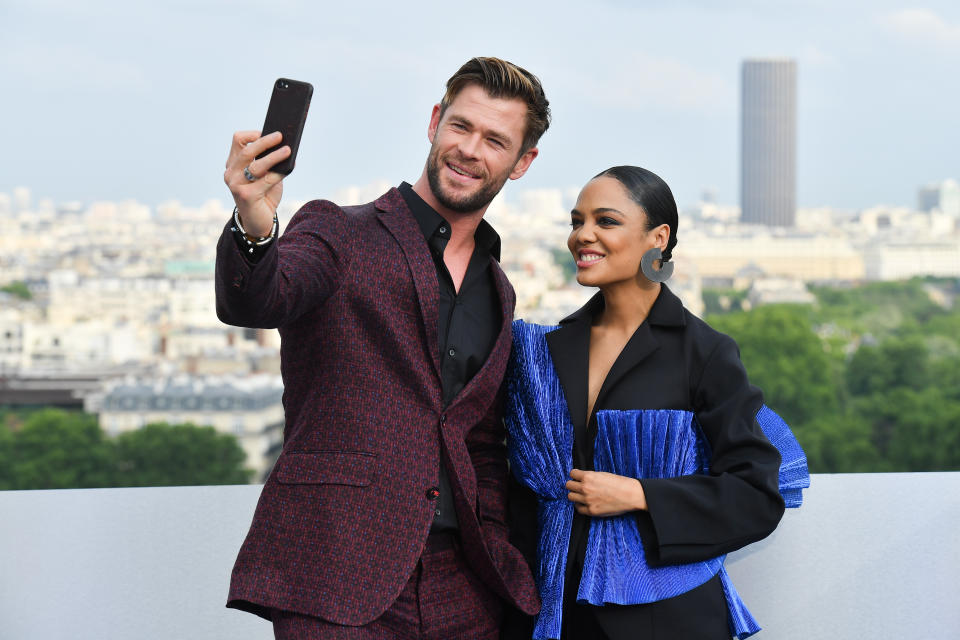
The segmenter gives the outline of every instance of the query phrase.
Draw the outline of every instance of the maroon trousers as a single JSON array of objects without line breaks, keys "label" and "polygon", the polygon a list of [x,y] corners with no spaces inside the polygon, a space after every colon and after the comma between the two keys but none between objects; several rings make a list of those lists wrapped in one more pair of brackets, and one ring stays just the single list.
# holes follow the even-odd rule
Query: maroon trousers
[{"label": "maroon trousers", "polygon": [[430,534],[424,551],[406,585],[397,599],[383,615],[369,624],[360,627],[342,626],[314,617],[278,610],[272,612],[273,627],[276,640],[384,640],[388,639],[449,640],[457,639],[492,640],[498,638],[502,614],[501,599],[484,585],[465,562],[458,537],[454,534]]}]

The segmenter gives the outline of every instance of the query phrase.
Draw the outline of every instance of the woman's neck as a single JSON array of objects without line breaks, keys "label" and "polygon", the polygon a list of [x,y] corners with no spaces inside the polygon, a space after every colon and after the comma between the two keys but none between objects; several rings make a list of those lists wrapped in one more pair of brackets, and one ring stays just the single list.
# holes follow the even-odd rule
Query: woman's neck
[{"label": "woman's neck", "polygon": [[595,325],[607,329],[632,335],[636,330],[646,319],[652,307],[660,293],[660,283],[647,283],[648,286],[643,286],[636,282],[629,282],[601,288],[604,300],[604,309],[595,321]]}]

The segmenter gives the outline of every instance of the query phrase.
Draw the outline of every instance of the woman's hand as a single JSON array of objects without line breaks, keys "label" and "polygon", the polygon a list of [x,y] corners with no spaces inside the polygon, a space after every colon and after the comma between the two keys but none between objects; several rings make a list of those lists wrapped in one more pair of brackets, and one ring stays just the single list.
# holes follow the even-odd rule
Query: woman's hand
[{"label": "woman's hand", "polygon": [[591,516],[613,516],[636,510],[647,510],[647,505],[642,485],[637,479],[605,472],[587,471],[573,469],[570,473],[570,479],[565,485],[569,492],[568,499],[573,502],[577,512]]}]

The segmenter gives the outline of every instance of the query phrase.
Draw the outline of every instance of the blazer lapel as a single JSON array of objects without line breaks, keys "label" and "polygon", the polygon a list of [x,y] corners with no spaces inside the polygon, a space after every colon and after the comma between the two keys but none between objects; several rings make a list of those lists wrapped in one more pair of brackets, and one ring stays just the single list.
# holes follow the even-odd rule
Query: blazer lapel
[{"label": "blazer lapel", "polygon": [[611,367],[600,389],[595,405],[595,410],[603,407],[607,395],[625,376],[659,348],[659,344],[654,335],[652,326],[681,326],[685,324],[682,303],[665,285],[661,285],[661,290],[645,320],[631,337]]},{"label": "blazer lapel", "polygon": [[584,468],[584,458],[587,454],[587,401],[590,330],[594,307],[602,303],[597,293],[587,304],[574,314],[562,320],[559,328],[546,334],[547,345],[565,397],[574,430],[574,465],[579,468]]},{"label": "blazer lapel", "polygon": [[434,264],[422,233],[398,190],[393,188],[374,202],[379,219],[394,237],[404,254],[415,284],[421,314],[426,333],[426,342],[435,373],[440,376],[438,333],[437,318],[439,314],[439,285]]},{"label": "blazer lapel", "polygon": [[603,407],[605,398],[609,391],[617,385],[619,381],[651,354],[657,350],[659,346],[648,322],[643,322],[631,337],[612,365],[600,388],[594,407],[595,411]]},{"label": "blazer lapel", "polygon": [[492,256],[490,268],[492,272],[501,307],[501,325],[497,338],[491,351],[486,360],[477,372],[453,400],[451,404],[456,404],[477,389],[484,390],[489,383],[493,383],[493,396],[499,388],[506,368],[509,357],[512,340],[512,324],[515,301],[507,278],[500,268],[496,260]]},{"label": "blazer lapel", "polygon": [[[598,293],[579,310],[562,321],[559,329],[546,334],[547,343],[565,395],[574,429],[576,446],[574,464],[580,468],[592,468],[593,440],[596,435],[596,423],[586,416],[589,366],[590,332],[593,317],[603,309],[602,293]],[[657,350],[659,346],[652,329],[652,325],[681,326],[685,324],[682,303],[665,285],[661,285],[661,292],[650,311],[646,320],[633,334],[611,367],[601,387],[594,405],[594,412],[603,409],[606,397],[625,376]]]},{"label": "blazer lapel", "polygon": [[[502,321],[501,327],[496,341],[488,361],[498,362],[493,357],[504,357],[504,364],[509,357],[510,347],[512,343],[512,328],[513,314],[515,307],[515,296],[506,276],[500,267],[497,259],[490,257],[490,269],[494,276],[495,286],[500,300]],[[483,373],[486,367],[482,367],[477,375]]]}]

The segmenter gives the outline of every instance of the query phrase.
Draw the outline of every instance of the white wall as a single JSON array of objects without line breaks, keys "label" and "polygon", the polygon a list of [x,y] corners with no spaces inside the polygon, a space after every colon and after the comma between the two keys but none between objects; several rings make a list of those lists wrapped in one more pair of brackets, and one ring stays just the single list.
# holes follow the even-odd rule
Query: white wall
[{"label": "white wall", "polygon": [[[270,624],[251,615],[224,608],[231,566],[249,523],[261,487],[255,486],[0,492],[0,640],[248,640],[273,638]],[[773,536],[729,557],[727,564],[739,592],[764,629],[756,638],[763,640],[915,638],[939,639],[960,638],[960,603],[955,586],[960,564],[960,473],[815,475],[801,510],[790,510]]]}]

